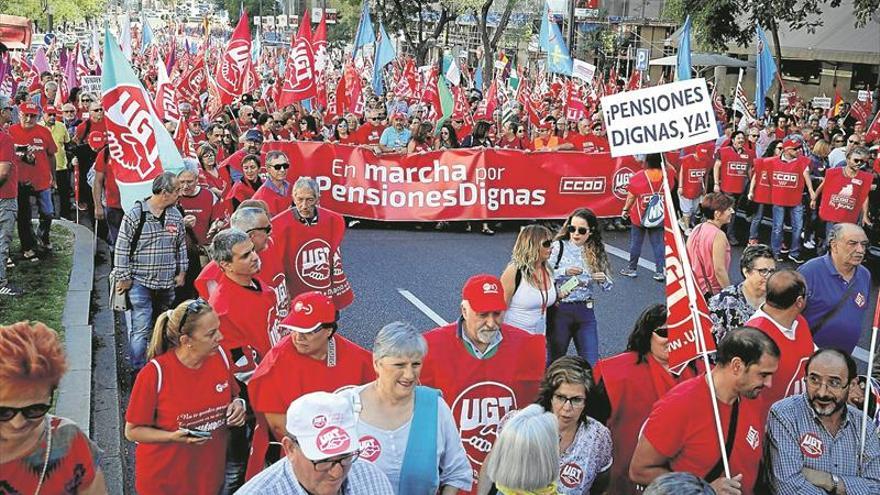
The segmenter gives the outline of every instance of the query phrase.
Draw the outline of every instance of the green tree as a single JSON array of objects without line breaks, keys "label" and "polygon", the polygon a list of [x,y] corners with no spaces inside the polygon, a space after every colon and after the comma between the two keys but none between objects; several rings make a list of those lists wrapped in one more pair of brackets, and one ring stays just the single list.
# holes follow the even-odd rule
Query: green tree
[{"label": "green tree", "polygon": [[29,18],[34,21],[40,31],[48,29],[48,16],[51,10],[55,27],[64,22],[77,22],[98,15],[106,10],[107,0],[0,0],[0,12],[13,14]]}]

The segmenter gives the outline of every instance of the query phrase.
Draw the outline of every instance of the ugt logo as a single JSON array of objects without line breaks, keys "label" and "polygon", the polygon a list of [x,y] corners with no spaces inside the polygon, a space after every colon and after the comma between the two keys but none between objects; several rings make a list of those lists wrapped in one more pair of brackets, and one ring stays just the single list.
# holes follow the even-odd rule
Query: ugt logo
[{"label": "ugt logo", "polygon": [[157,139],[153,129],[149,104],[146,100],[143,91],[132,85],[118,85],[105,94],[103,101],[106,109],[106,124],[110,157],[121,165],[126,174],[117,174],[117,178],[123,182],[139,182],[150,178],[158,171],[156,167],[159,153]]},{"label": "ugt logo", "polygon": [[221,64],[219,74],[221,81],[226,87],[235,88],[241,85],[243,81],[243,76],[250,51],[250,43],[241,39],[233,39],[230,43],[226,52],[220,62]]}]

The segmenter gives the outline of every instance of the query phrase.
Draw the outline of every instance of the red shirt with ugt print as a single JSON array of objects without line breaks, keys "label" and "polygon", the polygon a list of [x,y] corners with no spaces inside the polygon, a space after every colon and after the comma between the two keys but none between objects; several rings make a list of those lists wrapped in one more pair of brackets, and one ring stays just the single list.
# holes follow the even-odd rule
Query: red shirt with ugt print
[{"label": "red shirt with ugt print", "polygon": [[18,182],[31,185],[36,192],[49,189],[52,179],[52,166],[49,161],[49,155],[54,155],[59,151],[48,128],[38,125],[26,129],[20,124],[15,124],[8,129],[15,146],[31,146],[33,150],[34,160],[33,164],[26,163],[19,159],[17,161],[19,171]]}]

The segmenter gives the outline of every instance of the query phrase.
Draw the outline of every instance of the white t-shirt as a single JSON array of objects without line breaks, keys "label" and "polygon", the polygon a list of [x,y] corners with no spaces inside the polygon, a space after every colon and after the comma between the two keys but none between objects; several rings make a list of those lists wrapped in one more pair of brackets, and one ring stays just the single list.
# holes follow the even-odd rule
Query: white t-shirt
[{"label": "white t-shirt", "polygon": [[[386,475],[397,493],[400,477],[400,473],[407,445],[412,419],[395,430],[383,430],[360,420],[358,426],[361,447],[360,460],[371,462]],[[438,402],[437,453],[440,486],[449,485],[464,491],[470,490],[473,479],[472,470],[461,441],[459,433],[448,405],[441,398]],[[351,396],[353,403],[360,401],[360,393],[371,384],[366,384],[344,391]]]}]

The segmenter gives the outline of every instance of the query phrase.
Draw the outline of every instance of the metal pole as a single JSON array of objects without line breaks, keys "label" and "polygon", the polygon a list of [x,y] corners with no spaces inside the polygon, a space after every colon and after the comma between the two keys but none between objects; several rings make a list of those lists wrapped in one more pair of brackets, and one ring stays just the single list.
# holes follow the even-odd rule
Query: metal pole
[{"label": "metal pole", "polygon": [[569,4],[569,12],[568,46],[571,56],[574,57],[574,46],[575,24],[575,10],[576,0],[568,0]]}]

